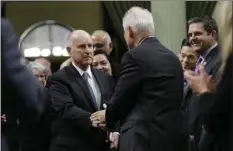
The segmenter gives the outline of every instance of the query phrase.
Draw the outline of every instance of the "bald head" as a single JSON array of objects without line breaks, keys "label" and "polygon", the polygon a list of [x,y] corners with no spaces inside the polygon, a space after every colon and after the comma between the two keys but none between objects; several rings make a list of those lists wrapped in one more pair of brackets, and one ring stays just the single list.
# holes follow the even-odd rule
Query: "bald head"
[{"label": "bald head", "polygon": [[112,43],[110,35],[105,31],[101,30],[96,30],[92,33],[92,37],[94,45],[96,49],[94,50],[99,50],[101,49],[105,51],[109,56],[112,51]]},{"label": "bald head", "polygon": [[89,33],[83,30],[76,30],[71,33],[70,34],[68,37],[68,46],[73,45],[71,44],[75,42],[75,41],[84,39],[89,38],[91,37]]},{"label": "bald head", "polygon": [[93,41],[90,35],[90,34],[83,30],[74,30],[68,37],[68,45],[67,50],[69,54],[70,55],[73,62],[79,67],[84,70],[86,70],[88,66],[92,63],[93,51]]}]

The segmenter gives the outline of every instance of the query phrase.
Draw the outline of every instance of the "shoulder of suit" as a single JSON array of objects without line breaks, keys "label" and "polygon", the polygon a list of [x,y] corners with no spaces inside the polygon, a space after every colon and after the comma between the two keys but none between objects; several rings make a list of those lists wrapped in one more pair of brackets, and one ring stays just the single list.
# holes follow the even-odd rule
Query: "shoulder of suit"
[{"label": "shoulder of suit", "polygon": [[67,77],[68,71],[68,69],[69,71],[68,66],[67,66],[63,68],[62,69],[55,72],[51,75],[49,79],[52,80],[60,80],[68,78]]},{"label": "shoulder of suit", "polygon": [[5,31],[7,29],[13,29],[13,25],[12,24],[8,19],[2,18],[1,19],[1,29],[5,29],[1,31]]}]

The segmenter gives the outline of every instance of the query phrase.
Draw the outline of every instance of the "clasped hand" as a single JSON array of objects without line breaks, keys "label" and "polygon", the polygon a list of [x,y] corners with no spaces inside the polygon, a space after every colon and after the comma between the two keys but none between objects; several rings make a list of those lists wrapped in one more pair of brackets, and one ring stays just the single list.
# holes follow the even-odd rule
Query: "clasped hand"
[{"label": "clasped hand", "polygon": [[100,110],[102,111],[98,111],[92,114],[90,118],[91,122],[92,122],[92,126],[94,127],[98,127],[104,129],[105,129],[106,126],[105,117],[106,110]]}]

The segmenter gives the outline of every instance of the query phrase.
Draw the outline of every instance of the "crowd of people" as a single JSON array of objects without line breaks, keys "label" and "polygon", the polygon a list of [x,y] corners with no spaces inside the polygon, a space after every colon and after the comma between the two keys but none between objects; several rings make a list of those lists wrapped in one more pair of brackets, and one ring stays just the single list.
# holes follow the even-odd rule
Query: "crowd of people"
[{"label": "crowd of people", "polygon": [[24,65],[20,62],[21,58],[18,48],[18,41],[11,23],[5,19],[1,19],[2,41],[2,101],[1,124],[2,128],[1,151],[112,151],[116,150],[125,151],[232,151],[232,120],[233,116],[232,107],[232,36],[232,3],[226,0],[218,9],[219,24],[209,16],[192,17],[188,22],[187,37],[182,41],[180,52],[176,54],[160,43],[156,36],[154,21],[151,12],[141,7],[132,7],[125,14],[122,20],[125,40],[129,49],[123,56],[120,64],[111,58],[112,46],[111,38],[107,32],[102,30],[97,30],[90,34],[82,29],[74,30],[67,38],[67,50],[70,57],[62,63],[59,70],[52,74],[51,63],[45,58],[38,58]]}]

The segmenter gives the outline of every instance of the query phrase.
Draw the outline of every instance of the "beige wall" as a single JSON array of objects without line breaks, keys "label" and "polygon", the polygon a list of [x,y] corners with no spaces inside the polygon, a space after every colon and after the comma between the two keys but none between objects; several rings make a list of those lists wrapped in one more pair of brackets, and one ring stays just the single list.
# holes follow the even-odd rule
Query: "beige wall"
[{"label": "beige wall", "polygon": [[155,33],[156,37],[160,40],[161,43],[174,52],[177,53],[179,52],[181,43],[184,37],[185,39],[186,35],[186,15],[185,17],[186,12],[185,1],[151,1],[151,9],[153,16],[155,24]]},{"label": "beige wall", "polygon": [[39,21],[46,20],[55,20],[65,24],[67,24],[77,29],[83,29],[89,32],[91,32],[96,29],[103,29],[103,17],[102,13],[101,2],[97,1],[92,2],[88,1],[84,2],[79,1],[69,2],[62,1],[64,2],[7,2],[6,13],[7,17],[11,20],[15,28],[17,35],[19,36],[31,25]]}]

